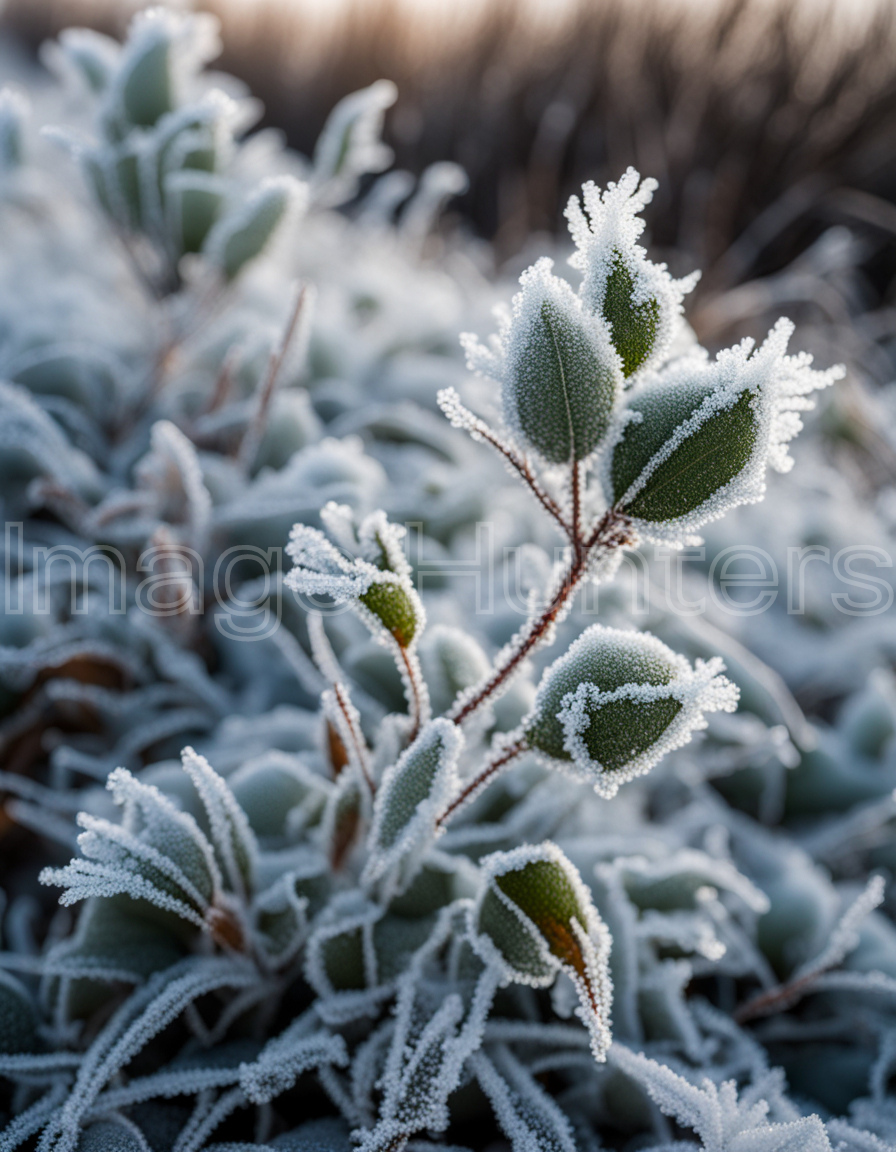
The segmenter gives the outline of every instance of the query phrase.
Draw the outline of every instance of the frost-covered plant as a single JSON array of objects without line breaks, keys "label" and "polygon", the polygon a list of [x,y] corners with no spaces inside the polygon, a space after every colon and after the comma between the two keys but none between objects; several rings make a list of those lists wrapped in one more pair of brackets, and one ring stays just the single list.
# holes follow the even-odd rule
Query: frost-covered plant
[{"label": "frost-covered plant", "polygon": [[[578,291],[538,260],[487,345],[464,337],[474,377],[465,378],[445,348],[495,293],[477,284],[462,246],[454,255],[458,280],[420,261],[421,243],[444,191],[461,187],[457,169],[432,171],[396,218],[411,178],[391,172],[359,198],[360,178],[390,162],[378,133],[395,88],[383,81],[341,103],[308,162],[261,134],[243,141],[245,97],[232,82],[201,71],[215,39],[208,19],[153,12],[139,17],[125,46],[82,32],[66,33],[48,59],[90,91],[78,146],[89,200],[79,200],[51,161],[0,203],[11,254],[2,282],[4,500],[10,580],[0,653],[9,816],[64,848],[42,848],[44,889],[10,868],[0,971],[1,1152],[30,1142],[42,1152],[271,1148],[369,1152],[510,1145],[514,1151],[696,1147],[708,1152],[887,1147],[896,1129],[886,1097],[896,1034],[896,930],[882,910],[884,881],[856,877],[887,860],[893,801],[840,769],[829,748],[848,748],[885,769],[896,732],[896,698],[883,674],[847,710],[833,744],[812,750],[797,706],[764,666],[715,629],[749,711],[705,644],[682,654],[608,610],[609,623],[588,624],[576,592],[611,579],[639,539],[685,545],[699,527],[763,496],[768,466],[783,471],[810,392],[837,378],[786,352],[789,325],[710,358],[688,339],[681,308],[694,279],[676,281],[637,244],[653,184],[634,173],[569,205]],[[476,522],[493,517],[525,560],[526,616],[482,612],[465,579]],[[872,801],[840,822],[773,835],[736,798],[758,776],[763,785],[788,763],[799,774],[789,800],[800,818],[815,804]],[[29,156],[22,102],[9,96],[0,107],[11,157]],[[308,215],[290,236],[285,199],[308,200]],[[84,310],[49,268],[73,267]],[[834,884],[819,865],[853,857]],[[269,560],[283,546],[293,566],[284,574]],[[80,261],[87,244],[97,253],[89,278]]]}]

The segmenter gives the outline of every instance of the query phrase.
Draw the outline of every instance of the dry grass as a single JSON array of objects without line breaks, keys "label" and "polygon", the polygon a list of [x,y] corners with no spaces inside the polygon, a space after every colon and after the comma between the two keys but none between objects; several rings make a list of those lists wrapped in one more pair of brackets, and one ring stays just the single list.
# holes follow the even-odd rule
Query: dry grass
[{"label": "dry grass", "polygon": [[[833,221],[855,224],[873,241],[864,269],[878,299],[885,297],[896,268],[896,9],[887,2],[862,23],[839,24],[822,4],[728,0],[677,7],[668,0],[579,0],[562,19],[538,26],[514,0],[502,0],[411,18],[399,0],[356,0],[316,10],[289,0],[205,0],[200,5],[222,16],[226,49],[222,65],[245,78],[296,147],[308,151],[329,108],[342,94],[385,75],[397,81],[402,95],[388,126],[400,164],[417,171],[436,159],[455,158],[471,175],[471,189],[460,206],[479,232],[494,238],[500,255],[516,253],[533,231],[557,229],[566,197],[585,179],[605,180],[632,163],[661,179],[660,197],[651,211],[653,241],[677,260],[704,268],[703,298],[785,266]],[[32,44],[74,20],[120,28],[124,5],[106,0],[8,0],[4,22]]]}]

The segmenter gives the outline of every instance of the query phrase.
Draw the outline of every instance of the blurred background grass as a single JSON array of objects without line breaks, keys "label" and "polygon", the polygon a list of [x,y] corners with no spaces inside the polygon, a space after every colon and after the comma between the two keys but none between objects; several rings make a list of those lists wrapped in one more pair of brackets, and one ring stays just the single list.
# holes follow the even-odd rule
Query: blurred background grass
[{"label": "blurred background grass", "polygon": [[[675,272],[700,266],[704,273],[692,316],[700,336],[713,343],[755,307],[732,291],[743,285],[765,292],[833,225],[847,225],[862,244],[852,288],[863,296],[858,310],[876,330],[869,337],[879,350],[883,328],[896,328],[890,309],[896,277],[896,5],[890,0],[868,5],[787,0],[580,0],[539,8],[514,0],[477,0],[453,5],[391,0],[204,0],[194,6],[215,12],[222,20],[225,49],[220,66],[243,78],[266,105],[266,123],[280,126],[298,149],[309,153],[327,113],[341,96],[385,75],[397,82],[401,96],[386,125],[399,165],[417,173],[434,160],[455,159],[470,175],[470,188],[454,209],[473,231],[493,242],[498,262],[513,258],[542,234],[562,230],[565,199],[587,178],[600,182],[617,177],[630,163],[661,181],[650,213],[651,243],[666,255]],[[66,24],[88,24],[120,35],[137,3],[114,0],[7,0],[1,26],[31,51]]]}]

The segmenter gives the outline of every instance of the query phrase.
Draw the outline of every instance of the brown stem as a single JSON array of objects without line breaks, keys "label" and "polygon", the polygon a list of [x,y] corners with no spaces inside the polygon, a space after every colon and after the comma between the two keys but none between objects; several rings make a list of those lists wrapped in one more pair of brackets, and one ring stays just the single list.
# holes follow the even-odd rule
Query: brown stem
[{"label": "brown stem", "polygon": [[243,436],[238,455],[239,462],[247,473],[251,468],[257,455],[266,427],[269,409],[279,374],[298,325],[307,295],[307,285],[301,285],[297,291],[294,304],[281,340],[271,353],[266,373],[258,390],[256,408],[252,419]]},{"label": "brown stem", "polygon": [[412,725],[408,740],[409,744],[413,742],[419,732],[422,721],[424,708],[422,689],[417,674],[417,670],[409,656],[407,648],[396,640],[397,646],[406,671],[411,690],[410,704]]},{"label": "brown stem", "polygon": [[376,790],[367,761],[367,750],[363,735],[357,730],[352,718],[351,710],[345,695],[345,689],[341,683],[335,681],[333,685],[334,695],[347,726],[358,764],[370,791],[371,795],[375,795]]},{"label": "brown stem", "polygon": [[528,460],[498,436],[485,421],[477,417],[457,401],[459,410],[463,411],[471,431],[479,438],[489,444],[515,469],[531,492],[563,530],[566,535],[573,539],[574,534],[571,527],[564,518],[561,509],[553,498],[542,489],[534,475]]},{"label": "brown stem", "polygon": [[524,737],[502,751],[501,755],[486,765],[482,772],[465,786],[438,818],[436,822],[437,827],[443,826],[457,810],[469,801],[479,791],[507,764],[519,755],[528,750],[528,744]]},{"label": "brown stem", "polygon": [[579,539],[574,542],[572,559],[568,570],[558,590],[540,617],[526,625],[512,654],[503,665],[499,666],[478,690],[461,705],[450,710],[446,716],[456,724],[461,724],[501,687],[543,638],[572,597],[585,574],[591,550],[597,546],[617,546],[625,542],[625,533],[619,530],[625,523],[619,513],[611,509],[604,514],[588,542],[583,542]]},{"label": "brown stem", "polygon": [[766,1016],[786,1009],[801,999],[819,973],[812,973],[786,984],[780,984],[755,996],[740,1006],[734,1013],[734,1020],[740,1024],[762,1016]]}]

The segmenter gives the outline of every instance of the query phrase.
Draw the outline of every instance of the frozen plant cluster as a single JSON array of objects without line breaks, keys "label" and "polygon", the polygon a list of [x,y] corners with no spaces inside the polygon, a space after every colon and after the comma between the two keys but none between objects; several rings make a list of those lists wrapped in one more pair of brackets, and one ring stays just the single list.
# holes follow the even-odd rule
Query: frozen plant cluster
[{"label": "frozen plant cluster", "polygon": [[[878,666],[863,665],[813,583],[814,616],[757,623],[753,638],[653,609],[650,632],[634,627],[612,591],[596,623],[586,607],[595,587],[612,588],[639,541],[686,546],[703,525],[750,523],[771,468],[784,471],[810,395],[842,375],[787,352],[790,324],[711,357],[697,346],[682,317],[692,279],[676,281],[637,244],[653,185],[633,172],[569,205],[578,289],[539,259],[486,343],[464,336],[472,375],[456,359],[457,331],[481,327],[497,297],[474,246],[438,233],[441,205],[464,186],[459,169],[437,164],[418,180],[394,171],[379,130],[395,89],[382,81],[336,107],[310,160],[292,154],[267,130],[247,135],[259,110],[235,80],[206,70],[218,46],[211,19],[153,10],[138,15],[124,44],[74,29],[44,52],[54,78],[0,96],[0,432],[5,574],[0,663],[3,898],[0,964],[0,1152],[350,1151],[878,1152],[896,1146],[896,935],[886,878],[895,863],[896,701],[886,626],[876,623]],[[792,511],[761,509],[771,549],[845,531],[861,498],[833,481],[823,433],[813,431]],[[792,694],[838,652],[819,710],[808,720]],[[790,661],[775,672],[770,634],[787,626]],[[869,519],[886,539],[884,498]]]}]

